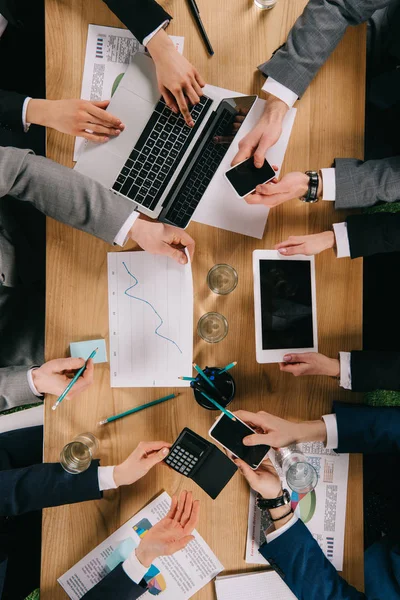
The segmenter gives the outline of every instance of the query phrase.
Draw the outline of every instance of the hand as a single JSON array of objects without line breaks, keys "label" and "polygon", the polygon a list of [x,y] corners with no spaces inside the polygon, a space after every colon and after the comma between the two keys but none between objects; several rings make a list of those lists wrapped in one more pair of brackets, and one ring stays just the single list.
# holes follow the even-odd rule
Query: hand
[{"label": "hand", "polygon": [[335,236],[333,231],[327,231],[321,233],[302,236],[291,236],[285,241],[274,246],[280,253],[287,256],[301,254],[309,256],[318,254],[329,248],[334,248],[336,244]]},{"label": "hand", "polygon": [[283,357],[284,362],[280,364],[280,370],[286,372],[292,373],[294,376],[311,375],[327,375],[333,377],[340,377],[340,361],[337,359],[332,359],[320,353],[300,353],[298,354],[290,354]]},{"label": "hand", "polygon": [[180,264],[185,264],[189,261],[184,251],[187,247],[191,261],[193,260],[195,245],[194,240],[184,230],[149,219],[141,215],[135,222],[130,231],[130,238],[145,250],[153,254],[161,254],[166,255],[172,258]]},{"label": "hand", "polygon": [[[86,362],[83,358],[63,358],[48,361],[39,368],[32,371],[32,379],[35,387],[40,394],[51,394],[56,396],[60,396],[70,382],[76,371],[80,369]],[[87,363],[86,369],[78,379],[66,396],[66,400],[78,395],[93,383],[94,366],[92,358]]]},{"label": "hand", "polygon": [[258,468],[254,470],[246,463],[240,459],[234,459],[234,461],[248,482],[251,488],[260,494],[264,499],[271,499],[279,497],[282,493],[282,487],[280,478],[274,467],[269,459],[264,460]]},{"label": "hand", "polygon": [[62,100],[39,100],[33,99],[29,101],[26,116],[27,122],[45,126],[55,129],[63,133],[84,138],[93,142],[100,143],[108,141],[110,136],[118,136],[125,127],[118,118],[106,112],[109,101],[90,101],[78,99]]},{"label": "hand", "polygon": [[168,107],[176,113],[181,112],[188,126],[192,127],[194,123],[190,113],[186,98],[186,96],[193,106],[199,102],[205,82],[196,69],[176,50],[175,45],[163,29],[162,29],[150,40],[147,47],[155,63],[159,89]]},{"label": "hand", "polygon": [[232,162],[233,166],[245,160],[254,154],[254,163],[257,168],[263,167],[266,151],[278,141],[282,131],[282,122],[285,115],[288,110],[288,106],[281,100],[271,95],[268,98],[264,113],[257,124],[239,143],[239,150]]},{"label": "hand", "polygon": [[115,483],[118,487],[122,485],[129,485],[140,479],[147,474],[150,469],[162,461],[168,454],[171,444],[163,441],[156,441],[154,442],[140,442],[137,447],[124,462],[114,468],[113,474]]},{"label": "hand", "polygon": [[169,513],[159,522],[150,529],[142,539],[136,551],[136,556],[143,566],[149,567],[156,558],[165,555],[171,555],[185,547],[188,543],[194,539],[192,532],[198,524],[200,506],[197,500],[193,502],[192,493],[190,492],[182,491],[179,498],[179,503],[176,496],[173,496]]},{"label": "hand", "polygon": [[246,423],[258,433],[248,436],[243,439],[243,444],[247,446],[254,446],[262,444],[268,445],[274,448],[285,447],[299,440],[299,424],[285,420],[276,416],[263,411],[257,413],[247,412],[249,411],[239,410],[234,413],[238,418]]},{"label": "hand", "polygon": [[248,204],[262,204],[269,207],[275,207],[289,200],[302,197],[307,193],[309,178],[305,173],[294,172],[283,176],[280,181],[274,180],[265,184],[258,185],[254,193],[249,195],[245,199]]}]

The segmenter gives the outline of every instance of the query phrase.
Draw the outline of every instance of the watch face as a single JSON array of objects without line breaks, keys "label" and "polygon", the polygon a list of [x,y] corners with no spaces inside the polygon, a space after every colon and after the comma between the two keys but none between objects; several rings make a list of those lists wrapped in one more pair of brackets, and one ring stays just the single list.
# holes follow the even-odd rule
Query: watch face
[{"label": "watch face", "polygon": [[289,504],[291,501],[291,499],[289,491],[286,489],[284,489],[283,492],[283,496],[284,502],[285,504]]}]

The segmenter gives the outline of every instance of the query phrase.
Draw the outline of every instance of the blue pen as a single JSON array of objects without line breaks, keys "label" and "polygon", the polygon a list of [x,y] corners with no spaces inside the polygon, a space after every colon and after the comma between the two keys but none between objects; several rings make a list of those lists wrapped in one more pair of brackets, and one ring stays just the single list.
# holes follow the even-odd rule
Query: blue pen
[{"label": "blue pen", "polygon": [[71,381],[59,397],[56,402],[52,407],[52,410],[55,410],[62,401],[79,378],[86,368],[88,360],[92,359],[98,351],[97,347],[90,355],[83,366],[79,369]]}]

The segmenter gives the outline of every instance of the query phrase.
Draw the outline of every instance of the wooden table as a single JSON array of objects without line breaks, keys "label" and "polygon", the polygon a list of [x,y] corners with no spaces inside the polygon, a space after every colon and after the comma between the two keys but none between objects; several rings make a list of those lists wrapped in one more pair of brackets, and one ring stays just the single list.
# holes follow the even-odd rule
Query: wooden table
[{"label": "wooden table", "polygon": [[[254,248],[269,248],[289,235],[320,232],[346,216],[334,210],[333,203],[323,202],[308,207],[294,199],[271,212],[263,241],[192,223],[188,229],[198,243],[193,268],[195,299],[194,325],[205,311],[219,311],[228,318],[230,329],[226,340],[211,346],[194,334],[194,358],[200,364],[224,365],[235,359],[239,360],[234,374],[238,389],[235,406],[254,411],[263,409],[294,420],[315,419],[330,411],[332,399],[354,401],[357,396],[338,388],[336,381],[328,378],[296,378],[280,372],[277,365],[257,365],[255,356],[251,259]],[[172,494],[184,488],[192,489],[203,505],[199,530],[229,573],[253,569],[244,562],[248,504],[248,486],[238,474],[216,501],[212,501],[194,483],[161,466],[132,487],[106,493],[104,500],[43,511],[42,600],[55,600],[67,597],[55,580],[162,490]],[[165,8],[175,16],[168,33],[185,36],[185,55],[196,65],[209,83],[246,93],[259,93],[264,80],[255,68],[280,45],[305,5],[305,0],[280,0],[272,12],[259,12],[250,0],[201,0],[202,17],[215,50],[215,56],[209,59],[184,0],[166,1]],[[53,398],[46,401],[45,461],[57,461],[62,446],[80,432],[91,431],[100,437],[102,464],[115,464],[124,459],[140,440],[166,439],[172,442],[184,426],[190,426],[205,437],[215,415],[196,405],[189,390],[185,390],[179,401],[163,405],[100,429],[95,424],[102,418],[162,395],[167,390],[110,389],[109,364],[96,366],[95,383],[90,390],[55,413],[50,410]],[[363,157],[365,28],[351,28],[298,105],[298,113],[284,164],[285,172],[330,166],[334,157]],[[107,280],[106,254],[113,249],[97,239],[48,219],[47,236],[47,294],[46,359],[67,356],[69,341],[108,337]],[[88,23],[121,25],[100,0],[46,0],[47,90],[49,98],[79,97]],[[361,348],[362,314],[362,260],[336,260],[332,251],[316,257],[319,342],[320,351],[328,355]],[[351,456],[343,576],[360,590],[363,586],[363,538],[362,461],[359,455]],[[213,295],[206,286],[206,273],[217,262],[227,262],[237,269],[240,282],[235,292],[225,298]],[[48,157],[72,167],[73,139],[50,130],[48,134]],[[195,596],[199,600],[215,598],[213,583],[209,584]]]}]

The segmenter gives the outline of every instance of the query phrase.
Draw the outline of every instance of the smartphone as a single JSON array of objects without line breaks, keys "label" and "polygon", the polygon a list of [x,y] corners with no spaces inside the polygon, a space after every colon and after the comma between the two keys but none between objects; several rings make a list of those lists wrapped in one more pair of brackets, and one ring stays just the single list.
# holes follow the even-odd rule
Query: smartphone
[{"label": "smartphone", "polygon": [[258,185],[266,183],[274,178],[276,174],[274,170],[269,163],[265,159],[264,164],[260,169],[254,166],[254,157],[253,156],[230,169],[225,173],[225,176],[240,197],[244,197],[255,191],[255,190]]},{"label": "smartphone", "polygon": [[243,460],[253,469],[257,469],[266,456],[270,448],[268,445],[259,445],[250,447],[243,445],[242,441],[245,437],[257,433],[243,422],[236,417],[236,421],[234,421],[224,414],[222,414],[209,431],[209,436],[237,457]]}]

